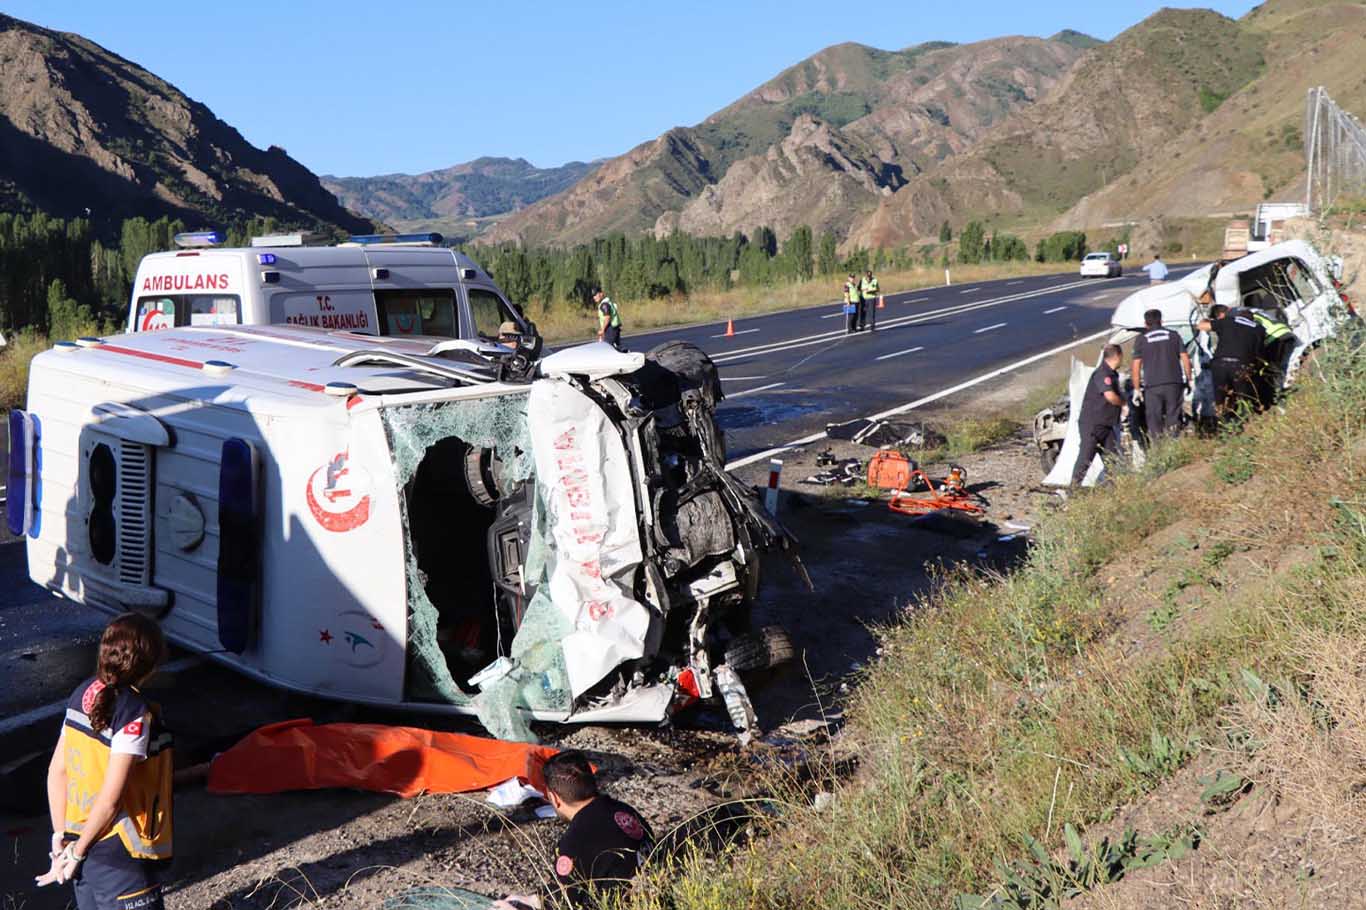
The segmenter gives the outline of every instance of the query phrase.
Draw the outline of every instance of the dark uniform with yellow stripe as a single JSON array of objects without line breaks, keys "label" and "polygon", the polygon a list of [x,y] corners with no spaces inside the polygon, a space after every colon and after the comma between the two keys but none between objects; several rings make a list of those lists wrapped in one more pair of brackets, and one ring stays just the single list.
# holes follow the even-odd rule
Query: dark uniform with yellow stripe
[{"label": "dark uniform with yellow stripe", "polygon": [[67,785],[65,840],[74,842],[82,832],[103,783],[112,753],[133,755],[134,760],[113,821],[107,833],[91,846],[75,880],[78,910],[159,910],[162,904],[158,870],[172,855],[172,738],[160,723],[157,710],[135,689],[126,686],[116,690],[110,728],[94,733],[88,716],[102,685],[92,678],[78,686],[67,705],[63,742]]}]

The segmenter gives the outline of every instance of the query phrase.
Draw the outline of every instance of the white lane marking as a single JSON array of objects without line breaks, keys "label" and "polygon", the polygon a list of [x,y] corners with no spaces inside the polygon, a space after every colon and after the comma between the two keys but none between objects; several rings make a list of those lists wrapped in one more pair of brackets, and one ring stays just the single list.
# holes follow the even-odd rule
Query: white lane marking
[{"label": "white lane marking", "polygon": [[[1110,335],[1113,329],[1108,327],[1101,331],[1072,341],[978,376],[914,401],[871,415],[867,419],[877,420],[905,413],[946,397],[1009,373],[1075,347]],[[827,433],[822,431],[789,442],[783,445],[730,462],[725,466],[728,471],[766,459],[786,451],[827,438]]]},{"label": "white lane marking", "polygon": [[1005,327],[1008,323],[1003,322],[974,330],[974,334],[979,334]]},{"label": "white lane marking", "polygon": [[[1090,282],[1080,280],[1064,285],[1026,291],[1003,297],[957,304],[942,308],[899,317],[880,324],[879,330],[885,330],[928,320],[939,316],[952,315],[1037,297],[1086,285]],[[842,329],[776,342],[771,342],[714,355],[713,362],[721,363],[756,354],[767,354],[822,343],[847,334]]]},{"label": "white lane marking", "polygon": [[842,311],[821,316],[820,319],[826,319],[835,318],[848,315],[842,312]]},{"label": "white lane marking", "polygon": [[875,360],[880,361],[897,357],[907,354],[913,353],[924,350],[923,346],[918,346],[913,348],[884,355],[875,358]]},{"label": "white lane marking", "polygon": [[929,297],[921,297],[908,300],[907,303],[911,303],[924,302],[930,299]]},{"label": "white lane marking", "polygon": [[974,287],[972,288],[964,289],[959,291],[960,294],[964,294],[971,293],[977,291],[981,289],[980,287]]},{"label": "white lane marking", "polygon": [[1007,286],[1012,285],[1017,285],[1024,282],[1022,280],[1016,280],[1012,281],[1005,282]]},{"label": "white lane marking", "polygon": [[1107,291],[1092,296],[1087,300],[1094,301],[1103,300],[1115,293],[1117,291]]},{"label": "white lane marking", "polygon": [[[64,714],[67,702],[64,700],[32,709],[0,721],[0,736],[4,736],[27,725],[44,721]],[[192,655],[163,665],[158,672],[174,673],[193,667],[205,659],[199,655]]]},{"label": "white lane marking", "polygon": [[742,396],[763,391],[785,385],[785,382],[777,382],[737,392],[726,394],[727,400]]},{"label": "white lane marking", "polygon": [[767,378],[766,375],[761,376],[724,376],[720,377],[721,381],[757,381]]},{"label": "white lane marking", "polygon": [[760,328],[752,328],[739,331],[735,331],[730,333],[724,333],[711,336],[713,338],[721,338],[732,337],[752,333],[759,332]]},{"label": "white lane marking", "polygon": [[1068,308],[1064,305],[1045,310],[1042,314],[1047,315],[1052,314],[1063,310]]}]

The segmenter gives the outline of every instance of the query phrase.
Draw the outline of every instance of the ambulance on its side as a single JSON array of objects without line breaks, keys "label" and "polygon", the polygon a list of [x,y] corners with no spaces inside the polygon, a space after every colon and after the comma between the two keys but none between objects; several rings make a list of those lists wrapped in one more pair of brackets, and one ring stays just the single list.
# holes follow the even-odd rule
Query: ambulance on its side
[{"label": "ambulance on its side", "polygon": [[486,272],[466,255],[443,246],[438,233],[359,235],[335,246],[308,246],[302,233],[253,237],[249,248],[222,248],[223,235],[215,230],[177,234],[177,250],[150,254],[142,259],[134,281],[127,330],[134,333],[182,327],[224,327],[238,325],[292,324],[374,336],[460,338],[475,342],[498,340],[511,322],[519,335],[534,336],[535,330]]}]

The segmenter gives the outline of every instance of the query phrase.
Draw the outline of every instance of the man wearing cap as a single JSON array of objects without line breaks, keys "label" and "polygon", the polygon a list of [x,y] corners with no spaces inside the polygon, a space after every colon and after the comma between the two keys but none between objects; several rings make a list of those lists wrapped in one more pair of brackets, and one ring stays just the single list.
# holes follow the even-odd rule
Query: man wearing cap
[{"label": "man wearing cap", "polygon": [[597,308],[599,325],[598,334],[598,340],[606,342],[618,350],[622,350],[621,343],[621,321],[619,311],[615,303],[603,293],[602,289],[594,287],[592,294],[592,299]]}]

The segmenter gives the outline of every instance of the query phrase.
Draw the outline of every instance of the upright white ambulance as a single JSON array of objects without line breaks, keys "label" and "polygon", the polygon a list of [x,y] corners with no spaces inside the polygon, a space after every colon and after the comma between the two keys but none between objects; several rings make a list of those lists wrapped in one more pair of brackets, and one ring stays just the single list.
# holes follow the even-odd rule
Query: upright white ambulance
[{"label": "upright white ambulance", "polygon": [[509,322],[523,335],[534,335],[534,329],[485,271],[466,255],[441,246],[442,236],[435,233],[355,236],[336,246],[307,246],[301,233],[254,237],[249,248],[222,248],[223,235],[215,230],[177,234],[177,250],[150,254],[141,260],[134,283],[127,330],[134,333],[182,327],[289,324],[387,337],[461,338],[472,341],[495,341]]}]

